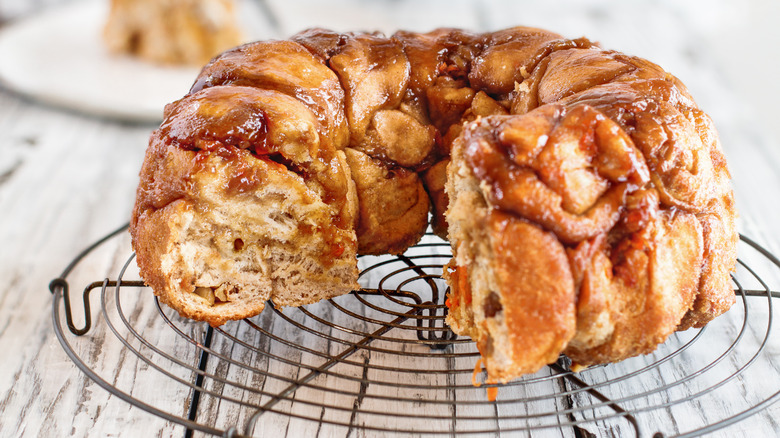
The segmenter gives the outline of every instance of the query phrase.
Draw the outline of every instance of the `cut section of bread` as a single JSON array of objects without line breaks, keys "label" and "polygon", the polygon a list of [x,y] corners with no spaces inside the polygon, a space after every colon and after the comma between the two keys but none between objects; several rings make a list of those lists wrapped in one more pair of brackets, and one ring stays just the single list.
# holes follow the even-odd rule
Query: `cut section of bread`
[{"label": "cut section of bread", "polygon": [[[357,288],[356,241],[354,226],[357,199],[344,152],[316,148],[317,136],[313,121],[305,117],[308,110],[296,100],[280,94],[251,88],[227,89],[212,88],[179,101],[168,108],[168,121],[153,135],[141,175],[142,182],[131,228],[143,278],[164,301],[184,316],[217,324],[258,314],[269,299],[279,306],[298,306],[346,293]],[[263,124],[265,147],[260,149],[255,141],[250,149],[241,148],[250,134],[238,128]],[[317,177],[303,178],[309,172],[316,172]]]}]

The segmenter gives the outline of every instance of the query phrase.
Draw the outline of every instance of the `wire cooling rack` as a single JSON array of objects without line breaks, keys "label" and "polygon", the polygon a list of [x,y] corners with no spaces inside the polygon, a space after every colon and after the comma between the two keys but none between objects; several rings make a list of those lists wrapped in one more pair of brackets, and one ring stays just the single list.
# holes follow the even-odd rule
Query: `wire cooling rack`
[{"label": "wire cooling rack", "polygon": [[[573,373],[565,356],[537,373],[498,387],[498,399],[490,402],[483,374],[473,372],[479,355],[471,339],[456,336],[444,324],[446,285],[441,278],[442,266],[451,256],[448,244],[430,235],[403,255],[359,258],[361,291],[300,308],[276,308],[269,304],[261,315],[215,328],[182,318],[158,301],[140,280],[124,226],[84,250],[52,283],[54,330],[66,353],[88,378],[125,402],[183,427],[184,437],[199,433],[229,437],[278,435],[277,431],[297,431],[294,436],[471,435],[529,431],[535,436],[696,436],[723,429],[765,409],[780,398],[778,341],[773,339],[773,301],[779,294],[780,260],[748,238],[741,236],[739,268],[733,279],[737,301],[731,310],[702,329],[677,333],[650,355]],[[92,282],[97,264],[116,271],[116,277]],[[85,283],[80,304],[69,286],[79,281]],[[678,426],[678,419],[685,417],[685,427]]]}]

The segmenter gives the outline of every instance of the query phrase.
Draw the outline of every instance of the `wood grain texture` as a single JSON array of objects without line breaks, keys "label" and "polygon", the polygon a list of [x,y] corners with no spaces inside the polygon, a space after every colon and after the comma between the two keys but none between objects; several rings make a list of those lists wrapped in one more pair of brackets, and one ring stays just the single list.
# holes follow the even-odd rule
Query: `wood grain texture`
[{"label": "wood grain texture", "polygon": [[[48,284],[82,248],[128,220],[146,141],[153,127],[94,118],[36,104],[0,87],[0,279],[0,415],[0,436],[183,436],[184,428],[124,402],[81,373],[62,349],[53,332]],[[443,25],[488,30],[519,24],[548,28],[570,37],[586,35],[608,47],[653,60],[682,79],[702,106],[714,119],[730,163],[740,216],[740,231],[776,253],[780,253],[780,172],[779,111],[773,103],[779,98],[770,57],[780,41],[780,31],[767,20],[776,5],[758,0],[730,5],[699,1],[623,2],[615,0],[540,2],[499,0],[489,1],[379,1],[335,0],[330,2],[263,0],[260,8],[280,39],[312,25],[337,29],[424,30]],[[271,412],[262,415],[252,433],[257,437],[304,436],[339,437],[383,436],[358,426],[415,427],[414,419],[388,419],[368,412],[423,409],[439,418],[431,426],[455,434],[472,429],[467,416],[532,416],[546,412],[563,412],[555,422],[612,416],[615,410],[606,405],[566,415],[566,409],[599,403],[593,394],[580,391],[571,380],[550,377],[550,369],[539,372],[539,382],[499,391],[499,401],[572,391],[571,395],[522,404],[485,404],[485,392],[465,389],[420,390],[419,385],[470,386],[470,376],[460,373],[435,375],[402,373],[376,368],[409,366],[402,356],[361,349],[272,408],[314,421]],[[748,345],[766,337],[766,304],[749,298],[707,328],[708,344],[697,343],[661,367],[649,369],[636,379],[629,373],[683,346],[696,332],[678,334],[651,356],[586,371],[577,376],[633,411],[645,437],[659,431],[670,437],[745,409],[779,391],[780,343],[771,341],[760,358],[751,364],[752,350],[741,343],[710,369],[738,334],[747,313],[751,325],[741,336]],[[252,320],[260,327],[312,350],[308,352],[258,335],[244,323],[226,324],[225,333],[250,344],[245,347],[218,333],[211,349],[234,362],[210,361],[208,370],[244,387],[208,379],[205,388],[220,396],[203,398],[197,416],[222,429],[246,424],[253,411],[244,407],[268,403],[272,396],[329,360],[315,351],[336,357],[349,347],[335,339],[356,341],[356,336],[322,327],[334,339],[304,334],[270,311]],[[116,311],[95,315],[88,339],[68,338],[108,383],[123,388],[129,395],[186,416],[191,388],[173,381],[156,366],[186,382],[194,382],[197,351],[161,321],[149,293],[131,289],[121,292],[123,310],[150,346],[123,332],[131,346],[149,356],[155,347],[167,350],[181,362],[159,359],[146,363],[113,336],[106,321],[118,322]],[[75,298],[87,282],[115,276],[131,252],[126,235],[106,243],[69,278]],[[712,436],[777,436],[780,403]],[[580,426],[596,436],[633,436],[633,425],[618,416]],[[61,1],[0,0],[0,19],[15,19]],[[739,253],[778,290],[777,270],[747,248]],[[473,366],[473,358],[437,358],[417,366],[461,370]],[[575,437],[575,429],[550,427],[528,434],[500,433],[487,436]],[[204,327],[170,317],[194,339],[203,340]],[[501,419],[488,426],[508,430],[523,426],[525,419]],[[349,325],[344,314],[323,306],[322,316]],[[440,405],[388,400],[392,397],[444,400]],[[405,380],[409,388],[368,383],[364,380]],[[713,376],[705,384],[692,377],[703,368]],[[720,385],[715,396],[696,396],[713,384]],[[427,346],[404,346],[411,354],[428,352]],[[727,377],[750,362],[747,372],[734,380]],[[90,293],[92,308],[100,307],[98,291]],[[306,401],[341,407],[326,410]],[[758,282],[747,279],[745,288],[759,288]],[[689,377],[692,384],[682,386],[673,383]],[[392,343],[383,340],[371,345],[378,348]],[[366,323],[361,329],[376,330],[379,326]],[[285,310],[294,321],[301,314]],[[645,397],[631,398],[638,392],[650,392]],[[286,363],[258,351],[285,358]],[[346,422],[348,426],[331,425],[326,422]],[[320,388],[339,388],[338,394]],[[742,268],[739,277],[750,277]]]}]

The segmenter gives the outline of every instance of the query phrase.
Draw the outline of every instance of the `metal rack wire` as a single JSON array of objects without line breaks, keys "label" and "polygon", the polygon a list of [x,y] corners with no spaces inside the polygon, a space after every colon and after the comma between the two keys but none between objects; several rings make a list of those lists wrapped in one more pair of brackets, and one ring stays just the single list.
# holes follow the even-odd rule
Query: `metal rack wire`
[{"label": "metal rack wire", "polygon": [[[77,266],[90,257],[107,257],[97,249],[114,241],[113,255],[128,251],[124,226],[87,248],[49,286],[54,295],[52,313],[55,332],[66,353],[89,379],[129,404],[184,427],[186,437],[198,432],[227,437],[252,436],[259,428],[278,423],[331,436],[348,436],[355,430],[370,434],[461,435],[519,431],[550,432],[565,436],[619,435],[624,436],[695,436],[721,429],[758,412],[780,399],[780,383],[768,384],[759,377],[768,370],[777,370],[780,359],[767,352],[778,348],[772,341],[773,302],[780,294],[768,284],[780,277],[780,260],[743,235],[738,272],[733,279],[738,302],[730,312],[702,329],[676,333],[652,355],[573,373],[565,357],[536,374],[500,386],[497,401],[488,400],[485,384],[474,386],[473,369],[479,355],[470,339],[455,336],[444,324],[446,285],[440,278],[443,265],[450,257],[449,246],[431,235],[402,256],[360,257],[362,290],[305,307],[279,309],[269,304],[259,316],[217,328],[183,319],[157,301],[139,279],[132,254],[122,261],[115,279],[88,282],[82,293],[82,313],[74,312],[69,280]],[[702,405],[716,403],[729,386],[740,383],[756,389],[743,402],[702,416]],[[701,415],[700,425],[692,430],[677,430],[673,419],[680,415]],[[137,373],[149,389],[119,385],[121,373]],[[93,290],[99,293],[99,313],[94,312]],[[106,370],[103,364],[119,362],[121,368]]]}]

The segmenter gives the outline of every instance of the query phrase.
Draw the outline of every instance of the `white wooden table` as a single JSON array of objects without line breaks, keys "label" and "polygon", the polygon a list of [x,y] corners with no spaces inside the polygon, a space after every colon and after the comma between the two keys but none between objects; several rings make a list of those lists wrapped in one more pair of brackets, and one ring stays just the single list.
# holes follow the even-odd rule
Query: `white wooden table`
[{"label": "white wooden table", "polygon": [[[47,285],[82,248],[128,221],[146,141],[154,125],[106,119],[40,103],[0,87],[0,362],[0,436],[182,436],[184,427],[141,410],[100,388],[77,368],[56,339],[52,319],[52,298]],[[554,2],[508,1],[336,1],[268,0],[247,10],[266,12],[266,16],[252,17],[270,37],[284,37],[312,25],[342,30],[379,29],[389,33],[396,29],[425,30],[441,26],[486,30],[521,24],[547,28],[571,37],[587,36],[604,46],[648,58],[682,78],[702,107],[715,119],[731,167],[740,215],[740,231],[780,255],[780,110],[775,106],[780,96],[780,83],[775,76],[780,67],[780,30],[776,25],[780,5],[771,0],[735,2],[688,1],[588,1],[562,0]],[[702,422],[764,390],[780,387],[780,341],[775,330],[756,370],[732,383],[715,402],[637,414],[645,435],[660,431],[669,435],[701,427]],[[83,352],[113,384],[126,385],[151,400],[167,398],[166,388],[145,379],[145,367],[124,368],[129,360],[116,343],[96,343]],[[276,417],[262,418],[254,433],[258,436],[370,436],[374,433]],[[81,267],[75,283],[113,277],[130,253],[126,237],[121,236]],[[713,433],[719,436],[778,436],[780,404],[774,404],[750,418]],[[32,15],[60,1],[0,0],[0,24]],[[220,415],[219,427],[246,420],[247,413],[226,405],[203,406],[204,415]],[[597,436],[630,435],[625,421],[619,419],[582,426]],[[650,387],[680,378],[660,372],[647,374],[639,384]],[[575,436],[572,428],[539,430],[534,436]],[[730,322],[739,323],[741,312],[712,330],[728,332]],[[103,316],[96,316],[92,334],[105,332]],[[612,395],[633,389],[619,386],[607,389]],[[600,370],[584,377],[598,381]],[[183,393],[178,411],[183,411],[187,394]],[[99,309],[96,292],[90,303]],[[763,317],[759,309],[750,318]],[[81,294],[77,284],[75,304]],[[759,336],[749,331],[745,338]]]}]

